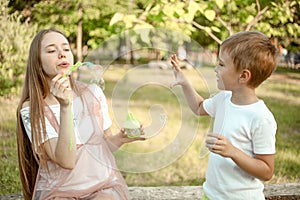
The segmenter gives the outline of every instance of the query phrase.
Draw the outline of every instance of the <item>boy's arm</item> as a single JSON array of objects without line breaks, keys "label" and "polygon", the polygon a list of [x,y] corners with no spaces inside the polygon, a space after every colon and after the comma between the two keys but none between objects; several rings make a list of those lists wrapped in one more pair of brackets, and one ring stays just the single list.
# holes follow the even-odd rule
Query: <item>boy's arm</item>
[{"label": "boy's arm", "polygon": [[175,82],[171,84],[171,88],[177,85],[181,85],[187,101],[192,111],[197,115],[208,115],[206,111],[204,110],[203,105],[204,98],[199,95],[192,86],[181,70],[178,64],[178,60],[176,55],[173,55],[171,58],[171,63],[173,67],[174,71],[175,78],[176,78]]},{"label": "boy's arm", "polygon": [[251,157],[247,155],[243,152],[238,149],[237,149],[236,153],[231,157],[234,162],[242,169],[249,174],[264,181],[267,181],[271,179],[273,175],[274,171],[274,161],[275,155],[273,154],[260,155],[256,154],[254,158]]},{"label": "boy's arm", "polygon": [[275,154],[256,154],[254,158],[251,157],[232,145],[224,136],[214,133],[209,133],[206,141],[206,145],[210,150],[212,152],[221,155],[221,156],[230,158],[243,170],[249,174],[255,177],[265,181],[269,180],[272,178],[274,171],[274,164]]},{"label": "boy's arm", "polygon": [[203,105],[204,98],[197,93],[188,80],[186,85],[182,85],[182,88],[189,106],[193,112],[197,115],[203,116],[204,115],[208,115],[206,111],[204,110]]}]

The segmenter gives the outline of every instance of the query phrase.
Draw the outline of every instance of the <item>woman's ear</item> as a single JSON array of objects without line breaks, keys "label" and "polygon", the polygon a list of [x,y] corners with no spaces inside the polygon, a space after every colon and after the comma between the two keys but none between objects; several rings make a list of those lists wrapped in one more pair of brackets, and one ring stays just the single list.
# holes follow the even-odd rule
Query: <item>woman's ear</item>
[{"label": "woman's ear", "polygon": [[251,78],[251,72],[247,69],[243,69],[240,74],[239,81],[241,83],[248,83],[248,82]]}]

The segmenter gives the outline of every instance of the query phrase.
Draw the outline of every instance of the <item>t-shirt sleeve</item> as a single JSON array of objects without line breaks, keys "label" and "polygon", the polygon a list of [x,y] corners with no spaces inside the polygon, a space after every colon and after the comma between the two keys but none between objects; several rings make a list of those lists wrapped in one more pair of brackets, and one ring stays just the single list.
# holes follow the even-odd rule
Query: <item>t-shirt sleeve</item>
[{"label": "t-shirt sleeve", "polygon": [[215,110],[214,103],[212,98],[208,98],[210,99],[205,99],[203,102],[203,107],[205,111],[210,115],[208,116],[214,117],[215,115]]},{"label": "t-shirt sleeve", "polygon": [[211,95],[211,97],[207,99],[204,100],[203,105],[204,110],[208,113],[210,117],[215,117],[216,112],[217,108],[218,105],[222,104],[222,100],[223,102],[226,94],[226,92],[224,91],[222,91],[216,94]]},{"label": "t-shirt sleeve", "polygon": [[[28,107],[21,109],[21,116],[24,126],[26,132],[31,142],[32,142],[32,135],[30,119],[30,111],[29,107]],[[58,133],[55,130],[50,123],[47,118],[45,118],[45,122],[47,135],[44,139],[42,134],[42,141],[43,143],[48,140],[53,138],[57,138],[58,137]]]},{"label": "t-shirt sleeve", "polygon": [[277,128],[277,124],[273,116],[269,116],[259,120],[256,124],[255,128],[254,128],[252,137],[253,143],[253,150],[255,154],[274,154],[276,151],[275,147],[276,137],[275,138]]},{"label": "t-shirt sleeve", "polygon": [[112,124],[112,120],[110,118],[108,110],[108,106],[106,98],[101,88],[96,85],[94,85],[95,89],[95,93],[94,93],[97,98],[99,98],[101,105],[101,113],[103,117],[103,129],[105,130],[109,128]]}]

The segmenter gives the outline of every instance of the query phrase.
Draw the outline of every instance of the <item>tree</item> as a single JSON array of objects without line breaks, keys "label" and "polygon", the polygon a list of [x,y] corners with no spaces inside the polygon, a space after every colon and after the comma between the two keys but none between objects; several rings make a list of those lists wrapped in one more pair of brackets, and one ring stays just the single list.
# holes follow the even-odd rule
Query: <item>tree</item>
[{"label": "tree", "polygon": [[6,95],[17,91],[19,87],[22,83],[23,75],[25,70],[28,53],[30,42],[36,30],[36,26],[31,25],[26,21],[22,23],[22,16],[17,12],[13,12],[9,15],[10,11],[8,7],[8,2],[4,0],[0,0],[1,5],[0,18],[0,82],[0,96]]},{"label": "tree", "polygon": [[107,0],[67,0],[63,1],[57,0],[49,0],[47,1],[36,1],[27,5],[23,5],[23,10],[25,9],[29,10],[30,15],[28,17],[32,23],[38,24],[39,29],[54,27],[64,32],[70,41],[73,45],[73,49],[76,50],[77,59],[82,61],[84,56],[87,53],[82,50],[88,47],[93,49],[95,48],[108,37],[116,32],[116,30],[108,25],[111,18],[117,10],[123,11],[127,10],[126,2],[115,0],[105,1]]},{"label": "tree", "polygon": [[72,49],[77,52],[77,60],[82,60],[87,52],[82,51],[85,49],[98,47],[101,43],[111,35],[118,31],[118,30],[108,25],[110,20],[114,13],[118,10],[122,11],[127,9],[128,5],[127,1],[112,0],[108,1],[102,0],[68,0],[64,1],[56,0],[49,0],[45,1],[37,0],[30,0],[26,1],[14,0],[10,1],[0,0],[2,9],[1,12],[1,28],[2,28],[0,53],[1,65],[0,86],[1,84],[1,94],[9,94],[11,90],[15,90],[22,83],[21,76],[25,72],[26,58],[30,41],[38,29],[49,28],[54,27],[64,32],[70,41]]},{"label": "tree", "polygon": [[292,0],[291,1],[277,0],[272,2],[266,1],[238,0],[232,1],[228,0],[202,1],[191,0],[187,1],[162,0],[155,3],[150,2],[145,5],[143,10],[132,14],[116,13],[111,21],[111,25],[117,25],[126,29],[133,28],[139,28],[142,26],[150,25],[154,27],[166,27],[172,30],[179,30],[188,35],[197,34],[198,30],[213,39],[216,44],[220,44],[225,38],[234,33],[240,31],[255,29],[265,32],[270,37],[287,36],[290,38],[295,38],[299,37],[299,18],[297,14],[299,11],[299,2]]},{"label": "tree", "polygon": [[257,28],[265,33],[270,37],[274,38],[276,45],[283,45],[288,49],[294,51],[299,51],[300,41],[300,15],[299,17],[300,9],[300,1],[289,1],[281,0],[277,2],[271,2],[270,8],[264,16],[264,20],[257,24]]}]

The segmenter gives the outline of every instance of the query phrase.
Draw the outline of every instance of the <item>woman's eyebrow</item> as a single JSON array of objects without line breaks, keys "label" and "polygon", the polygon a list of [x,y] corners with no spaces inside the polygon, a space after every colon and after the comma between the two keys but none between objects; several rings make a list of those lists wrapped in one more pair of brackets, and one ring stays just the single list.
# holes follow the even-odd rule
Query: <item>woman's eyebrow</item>
[{"label": "woman's eyebrow", "polygon": [[[56,44],[49,44],[45,46],[45,48],[49,47],[56,46]],[[67,46],[65,45],[69,46],[69,43],[63,43],[60,45]]]}]

